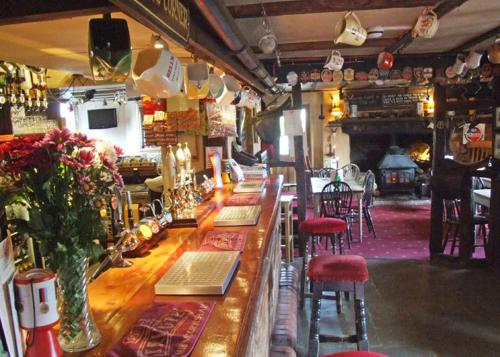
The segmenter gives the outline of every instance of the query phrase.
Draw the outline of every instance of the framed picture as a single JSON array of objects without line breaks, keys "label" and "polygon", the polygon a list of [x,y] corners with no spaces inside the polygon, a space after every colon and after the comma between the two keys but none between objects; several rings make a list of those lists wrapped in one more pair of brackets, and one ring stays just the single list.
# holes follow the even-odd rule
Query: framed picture
[{"label": "framed picture", "polygon": [[498,132],[496,133],[495,134],[494,143],[493,154],[494,158],[499,159],[500,159],[500,133]]},{"label": "framed picture", "polygon": [[495,128],[496,130],[500,130],[500,107],[496,107],[495,110]]}]

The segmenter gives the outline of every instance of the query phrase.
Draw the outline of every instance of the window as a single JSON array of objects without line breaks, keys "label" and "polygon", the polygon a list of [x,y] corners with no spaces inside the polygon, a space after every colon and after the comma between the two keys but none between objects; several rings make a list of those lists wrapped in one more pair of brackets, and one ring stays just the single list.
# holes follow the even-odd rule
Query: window
[{"label": "window", "polygon": [[[290,156],[291,152],[290,145],[291,145],[291,141],[289,136],[285,135],[285,123],[284,116],[280,116],[280,156]],[[302,129],[305,134],[306,124],[306,119],[307,113],[305,108],[301,109],[301,115]]]}]

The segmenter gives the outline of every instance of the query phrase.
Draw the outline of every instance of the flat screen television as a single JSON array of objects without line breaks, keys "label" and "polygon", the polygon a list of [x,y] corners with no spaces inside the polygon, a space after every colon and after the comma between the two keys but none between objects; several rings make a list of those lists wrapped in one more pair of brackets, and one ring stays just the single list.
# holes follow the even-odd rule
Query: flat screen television
[{"label": "flat screen television", "polygon": [[104,109],[88,110],[89,129],[100,129],[113,128],[118,126],[117,121],[117,113],[116,109],[113,108],[109,109]]}]

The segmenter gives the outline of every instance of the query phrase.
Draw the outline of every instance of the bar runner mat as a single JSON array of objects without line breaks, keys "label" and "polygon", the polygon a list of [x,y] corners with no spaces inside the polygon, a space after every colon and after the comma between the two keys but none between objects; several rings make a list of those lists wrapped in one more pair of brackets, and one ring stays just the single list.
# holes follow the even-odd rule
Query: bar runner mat
[{"label": "bar runner mat", "polygon": [[131,329],[111,351],[106,354],[107,357],[163,357],[167,356],[178,357],[189,356],[193,350],[214,308],[216,302],[165,302],[153,301],[152,306],[144,312]]},{"label": "bar runner mat", "polygon": [[214,230],[206,233],[206,234],[198,251],[239,251],[243,253],[247,238],[247,231],[234,231],[218,230]]},{"label": "bar runner mat", "polygon": [[260,199],[260,194],[258,193],[240,193],[236,194],[233,194],[227,198],[224,202],[224,206],[239,206],[254,205],[258,204],[258,203]]}]

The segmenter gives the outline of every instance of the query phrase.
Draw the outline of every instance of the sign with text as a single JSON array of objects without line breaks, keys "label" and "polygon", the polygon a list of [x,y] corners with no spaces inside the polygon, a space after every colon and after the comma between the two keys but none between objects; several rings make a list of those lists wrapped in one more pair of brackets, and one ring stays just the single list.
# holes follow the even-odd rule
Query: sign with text
[{"label": "sign with text", "polygon": [[156,30],[161,33],[165,33],[175,40],[187,45],[189,34],[190,15],[189,10],[180,0],[111,0],[112,3],[123,9],[123,11],[133,17],[144,25]]}]

